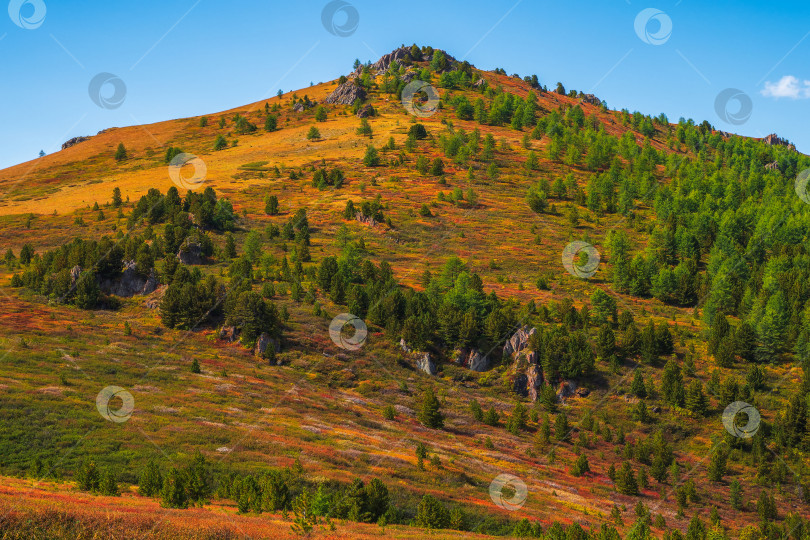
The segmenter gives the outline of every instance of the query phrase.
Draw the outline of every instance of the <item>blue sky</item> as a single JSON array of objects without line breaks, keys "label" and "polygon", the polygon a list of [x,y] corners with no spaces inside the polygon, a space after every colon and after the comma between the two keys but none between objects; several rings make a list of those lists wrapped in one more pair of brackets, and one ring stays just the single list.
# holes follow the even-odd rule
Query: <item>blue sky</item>
[{"label": "blue sky", "polygon": [[[106,127],[130,125],[216,112],[274,95],[280,87],[286,91],[349,73],[353,59],[374,60],[403,43],[430,44],[483,69],[504,68],[510,74],[535,74],[549,87],[562,80],[566,87],[596,94],[612,107],[654,114],[665,112],[672,122],[682,116],[709,121],[719,129],[758,137],[774,132],[796,143],[800,150],[810,154],[810,3],[802,2],[596,0],[587,2],[503,1],[392,2],[376,0],[350,0],[359,18],[357,29],[345,38],[331,34],[321,22],[326,1],[278,2],[239,0],[228,3],[205,0],[116,2],[36,0],[11,0],[8,14],[0,9],[0,127],[0,168],[33,159],[41,149],[50,154],[72,136],[93,134]],[[89,99],[89,81],[102,72],[114,74],[126,85],[125,99],[118,108],[104,109]],[[717,110],[716,97],[728,88],[739,89],[740,98]],[[653,16],[636,31],[636,17],[649,7]],[[339,28],[346,22],[346,9],[333,19]]]}]

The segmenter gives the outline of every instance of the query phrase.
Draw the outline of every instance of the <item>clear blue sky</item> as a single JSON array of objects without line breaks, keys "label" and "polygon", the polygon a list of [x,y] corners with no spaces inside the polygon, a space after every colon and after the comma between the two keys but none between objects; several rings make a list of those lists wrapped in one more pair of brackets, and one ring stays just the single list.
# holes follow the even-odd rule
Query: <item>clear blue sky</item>
[{"label": "clear blue sky", "polygon": [[[756,137],[774,132],[795,142],[800,150],[810,154],[810,47],[810,3],[801,2],[663,0],[522,1],[391,2],[375,0],[350,0],[360,19],[355,33],[343,38],[327,32],[320,17],[327,1],[281,2],[243,0],[229,3],[204,0],[116,2],[100,1],[12,0],[12,5],[40,1],[46,8],[44,21],[38,21],[34,4],[23,4],[22,15],[34,29],[22,29],[0,9],[0,104],[0,168],[34,158],[41,149],[53,153],[71,136],[93,134],[102,129],[216,112],[274,95],[279,88],[289,91],[350,72],[353,59],[374,60],[403,43],[430,44],[485,69],[500,67],[522,76],[534,73],[549,87],[561,80],[567,88],[595,93],[613,108],[627,108],[653,114],[666,113],[673,122],[682,116],[708,120],[719,129]],[[101,71],[116,74],[127,86],[126,98],[120,107],[108,110],[95,105],[87,95],[90,80]],[[739,126],[724,122],[716,113],[715,97],[726,88],[737,88],[750,97],[751,117]],[[670,36],[660,36],[660,17],[643,27],[660,45],[644,43],[633,25],[642,9],[655,7],[673,22]],[[337,13],[337,26],[344,24],[346,13]],[[735,101],[729,108],[733,114],[739,107]]]}]

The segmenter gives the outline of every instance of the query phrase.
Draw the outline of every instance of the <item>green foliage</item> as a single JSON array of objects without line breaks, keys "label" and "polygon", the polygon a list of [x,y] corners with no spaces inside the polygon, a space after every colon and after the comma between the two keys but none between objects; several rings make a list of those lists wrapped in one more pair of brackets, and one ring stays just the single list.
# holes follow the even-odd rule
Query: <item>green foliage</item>
[{"label": "green foliage", "polygon": [[114,155],[114,159],[119,162],[127,159],[128,155],[127,151],[123,143],[119,143],[119,144]]},{"label": "green foliage", "polygon": [[444,424],[444,417],[440,411],[441,406],[432,389],[429,388],[424,392],[420,409],[417,417],[422,425],[434,429],[441,429]]}]

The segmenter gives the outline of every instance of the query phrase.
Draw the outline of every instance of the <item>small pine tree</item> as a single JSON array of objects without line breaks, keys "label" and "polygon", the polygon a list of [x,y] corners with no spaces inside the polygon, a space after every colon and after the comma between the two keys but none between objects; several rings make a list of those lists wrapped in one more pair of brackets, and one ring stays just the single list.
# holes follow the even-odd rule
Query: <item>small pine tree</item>
[{"label": "small pine tree", "polygon": [[569,423],[567,417],[563,411],[556,416],[554,432],[555,434],[555,439],[559,441],[570,441],[570,428]]},{"label": "small pine tree", "polygon": [[214,146],[214,150],[218,151],[227,148],[228,144],[227,141],[223,135],[220,135],[216,138]]},{"label": "small pine tree", "polygon": [[111,469],[105,469],[101,474],[99,486],[99,491],[102,495],[109,496],[120,496],[120,491],[115,475]]},{"label": "small pine tree", "polygon": [[363,161],[364,166],[369,167],[376,167],[380,165],[380,160],[379,153],[373,145],[369,145],[364,156]]},{"label": "small pine tree", "polygon": [[587,458],[585,454],[581,454],[577,459],[573,466],[572,465],[571,474],[576,477],[579,477],[586,473],[590,471],[589,463]]},{"label": "small pine tree", "polygon": [[418,416],[419,421],[425,426],[434,429],[439,429],[443,427],[444,423],[444,418],[440,410],[441,406],[432,389],[429,389],[425,391],[422,402],[421,409]]},{"label": "small pine tree", "polygon": [[197,374],[201,374],[201,370],[199,362],[197,358],[194,358],[192,362],[190,367],[191,373]]},{"label": "small pine tree", "polygon": [[115,160],[120,162],[121,161],[126,160],[128,156],[127,151],[123,143],[119,143],[119,144],[115,153],[114,158]]},{"label": "small pine tree", "polygon": [[314,140],[322,138],[320,132],[317,127],[313,126],[311,126],[306,136],[307,140]]},{"label": "small pine tree", "polygon": [[188,499],[186,491],[185,480],[185,476],[183,472],[176,468],[172,468],[164,479],[163,486],[161,490],[161,505],[165,508],[188,508]]},{"label": "small pine tree", "polygon": [[160,494],[163,484],[163,478],[159,467],[155,461],[150,461],[141,473],[139,480],[138,491],[140,495],[148,497],[156,496]]}]

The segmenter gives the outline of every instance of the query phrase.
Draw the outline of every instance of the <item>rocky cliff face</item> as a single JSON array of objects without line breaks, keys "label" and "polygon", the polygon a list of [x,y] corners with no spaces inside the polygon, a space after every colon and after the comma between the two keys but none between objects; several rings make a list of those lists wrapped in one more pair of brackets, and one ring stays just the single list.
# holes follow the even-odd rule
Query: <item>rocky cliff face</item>
[{"label": "rocky cliff face", "polygon": [[528,397],[535,402],[538,398],[538,391],[541,387],[543,382],[543,375],[541,367],[537,363],[537,357],[534,352],[528,350],[529,339],[538,331],[525,325],[515,332],[504,345],[503,354],[504,359],[514,358],[512,369],[512,387],[514,392],[521,396]]}]

